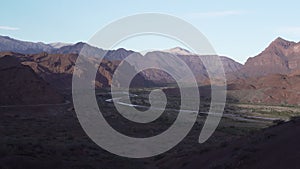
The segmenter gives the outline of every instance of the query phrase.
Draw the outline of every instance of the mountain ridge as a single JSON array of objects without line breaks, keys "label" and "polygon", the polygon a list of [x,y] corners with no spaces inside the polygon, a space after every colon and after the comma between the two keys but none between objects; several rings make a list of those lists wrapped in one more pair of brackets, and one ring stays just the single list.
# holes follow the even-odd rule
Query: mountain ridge
[{"label": "mountain ridge", "polygon": [[[245,78],[260,77],[275,74],[281,74],[285,75],[294,74],[300,74],[300,44],[292,41],[288,41],[280,37],[279,37],[274,40],[259,54],[253,57],[248,58],[244,65],[239,63],[228,57],[224,56],[219,56],[223,64],[227,80],[232,81],[241,78]],[[114,50],[106,50],[92,46],[84,42],[80,42],[73,44],[67,44],[61,43],[62,47],[55,48],[49,44],[45,44],[41,42],[37,43],[16,40],[7,36],[0,36],[0,52],[10,52],[19,53],[27,55],[33,54],[38,55],[45,52],[46,53],[56,55],[64,55],[73,54],[78,55],[84,49],[85,54],[94,57],[100,56],[109,61],[116,61],[120,62],[130,55],[135,55],[139,57],[140,53],[122,48]],[[208,77],[205,66],[202,62],[202,59],[209,59],[209,56],[195,54],[187,50],[180,47],[177,47],[166,50],[160,51],[152,51],[157,54],[164,55],[173,54],[177,56],[185,62],[195,74],[197,81],[205,81]],[[163,81],[173,83],[171,78],[163,72],[148,71],[144,74],[146,78],[160,83]],[[11,45],[11,43],[15,43],[15,45]],[[149,55],[149,52],[144,55]],[[101,56],[105,54],[105,57]]]},{"label": "mountain ridge", "polygon": [[300,70],[300,42],[296,43],[296,42],[284,40],[284,39],[279,37],[271,42],[268,47],[264,49],[261,53],[253,57],[248,58],[241,71],[241,74],[246,77],[257,77],[274,74],[289,74]]}]

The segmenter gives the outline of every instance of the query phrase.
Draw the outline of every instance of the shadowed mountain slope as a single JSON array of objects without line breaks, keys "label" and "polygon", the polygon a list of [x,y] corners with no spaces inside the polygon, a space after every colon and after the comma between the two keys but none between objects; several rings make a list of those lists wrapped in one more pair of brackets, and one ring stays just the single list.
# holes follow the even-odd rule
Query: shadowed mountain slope
[{"label": "shadowed mountain slope", "polygon": [[0,95],[0,105],[17,105],[40,104],[50,104],[63,103],[65,99],[59,94],[47,83],[41,78],[28,66],[22,65],[17,58],[9,56],[0,57],[0,84],[2,89]]}]

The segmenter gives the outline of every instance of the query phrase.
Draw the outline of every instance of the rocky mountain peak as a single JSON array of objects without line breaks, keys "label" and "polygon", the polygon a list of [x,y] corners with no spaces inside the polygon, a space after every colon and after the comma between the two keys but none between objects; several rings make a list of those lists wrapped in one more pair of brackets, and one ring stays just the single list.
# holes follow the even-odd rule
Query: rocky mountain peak
[{"label": "rocky mountain peak", "polygon": [[254,57],[248,59],[245,65],[243,72],[247,77],[251,77],[263,76],[271,74],[288,74],[299,69],[300,69],[300,50],[299,43],[294,43],[296,42],[286,40],[280,37],[270,43],[270,45],[262,52],[258,55]]},{"label": "rocky mountain peak", "polygon": [[291,46],[296,44],[296,43],[292,41],[288,41],[280,37],[277,38],[271,43],[267,49],[274,48],[274,47],[278,48],[287,49]]},{"label": "rocky mountain peak", "polygon": [[186,49],[179,47],[174,47],[176,48],[172,48],[164,51],[165,52],[171,53],[177,55],[195,55],[195,54]]}]

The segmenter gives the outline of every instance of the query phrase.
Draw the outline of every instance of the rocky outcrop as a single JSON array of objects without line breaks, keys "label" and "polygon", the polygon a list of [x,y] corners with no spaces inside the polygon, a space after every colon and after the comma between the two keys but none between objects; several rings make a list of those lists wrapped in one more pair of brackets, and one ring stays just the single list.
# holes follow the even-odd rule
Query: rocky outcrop
[{"label": "rocky outcrop", "polygon": [[256,56],[248,59],[243,68],[240,72],[240,75],[244,77],[256,77],[268,75],[273,74],[288,74],[294,72],[300,71],[300,43],[290,42],[292,41],[287,41],[281,38],[278,38],[272,42],[263,52]]},{"label": "rocky outcrop", "polygon": [[28,66],[22,65],[18,59],[13,56],[8,55],[0,57],[0,84],[2,89],[0,93],[0,105],[17,105],[40,104],[51,104],[64,103],[64,98],[54,89],[40,77]]},{"label": "rocky outcrop", "polygon": [[228,97],[229,97],[244,103],[260,103],[269,104],[300,105],[300,92],[299,94],[300,88],[299,84],[300,82],[300,75],[289,75],[273,74],[275,75],[270,75],[262,77],[253,78],[241,79],[236,80],[228,84]]}]

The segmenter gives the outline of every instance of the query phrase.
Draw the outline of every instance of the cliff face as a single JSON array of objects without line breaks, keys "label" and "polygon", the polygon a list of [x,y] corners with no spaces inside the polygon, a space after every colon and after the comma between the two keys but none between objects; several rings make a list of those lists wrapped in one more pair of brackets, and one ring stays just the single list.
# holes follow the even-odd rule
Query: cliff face
[{"label": "cliff face", "polygon": [[241,70],[241,74],[246,77],[256,77],[263,76],[271,74],[287,74],[295,72],[298,72],[300,69],[300,43],[298,43],[287,41],[281,38],[278,38],[272,42],[263,52],[256,56],[252,58],[249,58],[245,64],[243,69]]}]

